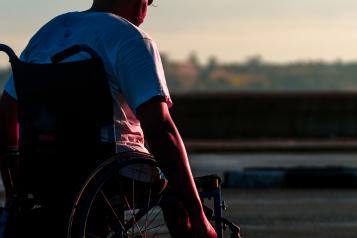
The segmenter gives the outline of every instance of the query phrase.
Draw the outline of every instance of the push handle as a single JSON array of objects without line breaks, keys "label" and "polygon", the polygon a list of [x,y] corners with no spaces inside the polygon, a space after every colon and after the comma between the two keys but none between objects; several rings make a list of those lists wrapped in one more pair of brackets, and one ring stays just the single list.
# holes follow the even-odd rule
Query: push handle
[{"label": "push handle", "polygon": [[0,44],[0,51],[1,51],[5,52],[8,56],[9,57],[9,61],[12,62],[18,60],[18,58],[13,50],[8,46],[4,44]]},{"label": "push handle", "polygon": [[89,54],[92,58],[100,58],[96,51],[95,51],[91,48],[85,45],[74,45],[70,47],[58,53],[57,53],[51,57],[51,61],[54,63],[58,63],[76,54],[81,52],[85,52]]}]

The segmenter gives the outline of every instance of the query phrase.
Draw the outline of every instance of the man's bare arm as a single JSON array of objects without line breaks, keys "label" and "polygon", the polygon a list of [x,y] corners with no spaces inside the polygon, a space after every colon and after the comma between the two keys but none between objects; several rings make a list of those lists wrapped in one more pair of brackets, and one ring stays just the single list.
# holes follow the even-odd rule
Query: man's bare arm
[{"label": "man's bare arm", "polygon": [[6,160],[7,156],[6,155],[14,150],[17,146],[18,141],[17,120],[17,102],[11,96],[4,92],[0,100],[0,169],[7,198],[11,197],[12,191],[12,183],[9,170],[8,164]]},{"label": "man's bare arm", "polygon": [[144,132],[144,135],[149,145],[150,151],[154,156],[168,179],[177,195],[182,201],[188,212],[192,226],[199,237],[217,237],[212,227],[209,223],[204,214],[198,192],[195,185],[184,145],[180,135],[171,117],[166,103],[159,98],[155,98],[140,106],[137,110],[137,114]]}]

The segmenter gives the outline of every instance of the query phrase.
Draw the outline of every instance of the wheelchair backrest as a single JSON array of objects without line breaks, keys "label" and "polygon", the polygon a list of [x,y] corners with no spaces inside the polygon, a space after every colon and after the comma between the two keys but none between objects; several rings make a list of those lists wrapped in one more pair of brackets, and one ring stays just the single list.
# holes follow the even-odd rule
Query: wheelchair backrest
[{"label": "wheelchair backrest", "polygon": [[[102,144],[100,140],[101,128],[113,126],[113,105],[110,91],[102,62],[94,51],[84,46],[75,45],[53,56],[51,64],[41,64],[27,63],[10,56],[18,104],[18,118],[20,126],[20,140],[19,144],[21,152],[28,155],[37,155],[43,148],[45,153],[57,153],[64,154],[88,151],[94,151],[99,150]],[[91,55],[90,59],[73,62],[60,63],[67,58],[84,50]]]}]

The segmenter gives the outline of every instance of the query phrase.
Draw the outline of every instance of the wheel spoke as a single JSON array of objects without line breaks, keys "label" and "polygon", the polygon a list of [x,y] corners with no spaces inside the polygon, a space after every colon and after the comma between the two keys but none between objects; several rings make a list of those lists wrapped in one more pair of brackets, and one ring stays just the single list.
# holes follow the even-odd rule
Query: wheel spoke
[{"label": "wheel spoke", "polygon": [[158,232],[161,231],[162,228],[165,224],[166,226],[166,223],[162,223],[164,224],[161,224],[147,230],[158,228],[159,226],[159,228],[154,234],[152,237],[152,238],[156,236],[157,235],[162,234]]},{"label": "wheel spoke", "polygon": [[[156,213],[154,217],[153,217],[148,225],[148,228],[150,226],[160,214],[160,208]],[[148,230],[149,228],[146,229]]]},{"label": "wheel spoke", "polygon": [[88,237],[89,238],[101,238],[101,237],[94,234],[88,233],[86,233],[86,238]]},{"label": "wheel spoke", "polygon": [[[151,188],[152,188],[150,183],[149,196],[148,196],[147,211],[145,221],[144,228],[145,226],[145,230],[147,229],[148,225],[148,220],[149,210],[151,199],[151,190],[152,192]],[[145,231],[145,237],[143,238],[146,238],[146,233]]]},{"label": "wheel spoke", "polygon": [[[133,214],[133,219],[135,216],[135,181],[136,180],[132,179],[132,202],[133,210],[132,208]],[[134,235],[134,226],[132,226],[132,232]],[[136,219],[134,219],[135,224],[137,224],[136,221]],[[139,227],[139,229],[141,235],[141,231]]]},{"label": "wheel spoke", "polygon": [[[149,212],[149,215],[147,216],[151,216],[154,212],[154,209],[152,209],[155,205],[151,205],[151,208]],[[156,202],[156,205],[158,205],[161,201],[163,196],[161,194],[159,198]],[[159,214],[155,214],[157,215],[153,218],[155,219]],[[151,223],[152,225],[152,222],[148,225],[147,225],[148,227]]]},{"label": "wheel spoke", "polygon": [[149,231],[149,230],[153,230],[159,227],[161,227],[167,224],[165,223],[161,223],[163,224],[156,225],[152,227],[145,229]]},{"label": "wheel spoke", "polygon": [[[133,222],[139,231],[142,237],[142,233],[140,228],[136,220],[135,216],[135,212],[131,207],[128,201],[126,196],[124,196],[124,200],[125,200],[127,207],[128,205],[129,210],[131,210]],[[132,226],[132,231],[135,231],[134,230],[134,228],[133,227],[135,226]],[[134,233],[134,232],[131,232],[133,233]]]},{"label": "wheel spoke", "polygon": [[115,210],[111,204],[109,200],[103,191],[104,190],[100,190],[100,192],[104,199],[106,203],[109,207],[116,219],[116,220],[120,225],[123,230],[124,232],[125,230],[125,228],[123,224],[120,220],[120,219]]}]

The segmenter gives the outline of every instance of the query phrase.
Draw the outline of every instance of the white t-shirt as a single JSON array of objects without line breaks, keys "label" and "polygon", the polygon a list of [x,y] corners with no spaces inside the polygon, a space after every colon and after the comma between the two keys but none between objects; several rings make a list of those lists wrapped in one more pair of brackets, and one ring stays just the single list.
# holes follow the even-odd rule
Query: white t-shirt
[{"label": "white t-shirt", "polygon": [[[135,115],[138,106],[155,96],[164,96],[169,107],[172,106],[158,49],[149,35],[123,18],[109,13],[91,12],[71,12],[56,17],[42,27],[32,38],[20,57],[23,61],[35,63],[51,63],[50,58],[56,53],[75,44],[85,44],[97,52],[101,58],[104,64],[113,99],[115,127],[102,130],[102,141],[110,141],[114,134],[117,146],[117,152],[132,150],[147,152],[144,146],[144,136],[138,120]],[[16,99],[16,93],[12,76],[5,85],[6,92]],[[87,53],[80,53],[66,60],[73,61],[88,58]]]}]

